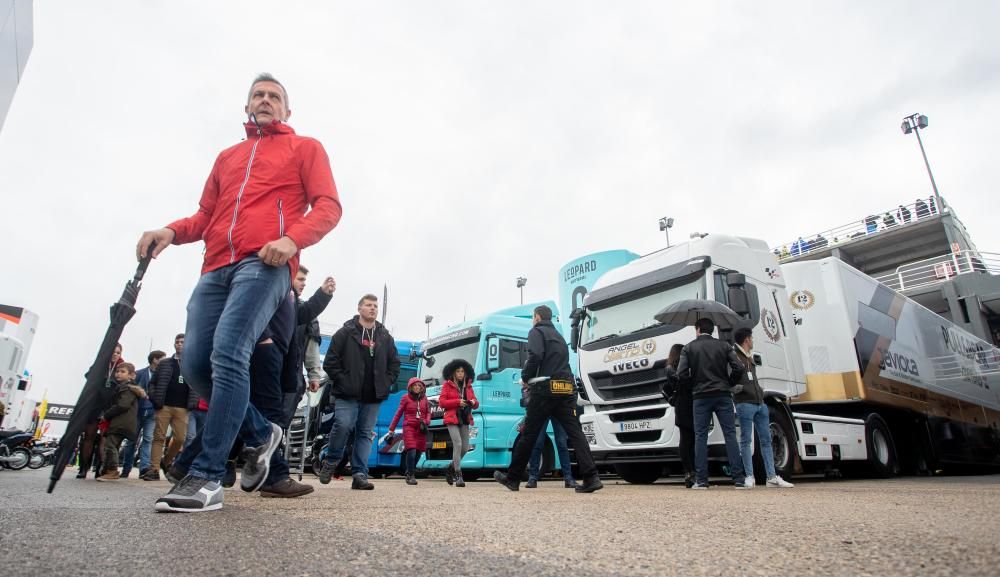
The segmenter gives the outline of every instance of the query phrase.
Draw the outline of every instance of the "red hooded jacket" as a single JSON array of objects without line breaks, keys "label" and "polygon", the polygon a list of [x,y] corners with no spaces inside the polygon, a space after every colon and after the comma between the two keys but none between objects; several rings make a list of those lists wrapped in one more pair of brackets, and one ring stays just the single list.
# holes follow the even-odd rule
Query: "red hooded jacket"
[{"label": "red hooded jacket", "polygon": [[[439,406],[445,410],[443,421],[445,425],[474,425],[474,419],[470,413],[467,423],[459,423],[458,410],[462,397],[457,384],[450,380],[446,380],[442,386],[440,395],[438,400]],[[474,409],[479,408],[479,403],[474,391],[472,384],[473,380],[469,377],[464,388],[465,399],[470,406]]]},{"label": "red hooded jacket", "polygon": [[[197,211],[193,216],[176,221],[166,226],[175,232],[174,245],[204,240],[205,252],[202,274],[237,262],[256,253],[267,243],[287,236],[293,240],[300,251],[317,242],[339,222],[342,210],[328,158],[322,145],[315,139],[299,136],[287,124],[276,122],[259,127],[249,121],[245,126],[248,138],[220,153],[206,182]],[[290,273],[293,277],[298,268],[299,253],[289,260]]]}]

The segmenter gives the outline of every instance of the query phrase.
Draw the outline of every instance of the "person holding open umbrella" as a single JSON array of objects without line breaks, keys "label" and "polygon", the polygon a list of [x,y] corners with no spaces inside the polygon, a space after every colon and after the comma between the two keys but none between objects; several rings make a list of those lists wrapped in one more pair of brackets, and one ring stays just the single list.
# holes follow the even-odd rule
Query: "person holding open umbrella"
[{"label": "person holding open umbrella", "polygon": [[745,475],[735,431],[735,414],[732,392],[733,385],[740,382],[746,367],[738,360],[732,347],[726,342],[716,339],[712,335],[716,324],[709,318],[701,318],[696,323],[698,337],[686,345],[682,351],[676,372],[683,377],[689,375],[693,383],[695,443],[695,463],[696,477],[693,489],[708,489],[708,470],[707,439],[713,413],[717,418],[724,435],[728,461],[736,488],[745,490]]},{"label": "person holding open umbrella", "polygon": [[250,357],[256,342],[283,299],[288,297],[292,279],[298,268],[299,251],[321,240],[340,220],[342,210],[326,151],[316,139],[299,136],[286,123],[291,113],[286,88],[270,74],[261,74],[252,81],[244,110],[247,115],[246,139],[220,153],[205,185],[197,213],[158,229],[143,233],[137,245],[137,258],[144,258],[151,246],[154,259],[169,245],[205,241],[203,272],[187,305],[186,350],[180,365],[185,381],[210,403],[203,430],[203,448],[186,475],[155,505],[158,511],[195,512],[221,509],[223,500],[222,481],[229,451],[239,433],[245,442],[242,488],[256,491],[268,476],[270,457],[282,440],[282,429],[250,405]]}]

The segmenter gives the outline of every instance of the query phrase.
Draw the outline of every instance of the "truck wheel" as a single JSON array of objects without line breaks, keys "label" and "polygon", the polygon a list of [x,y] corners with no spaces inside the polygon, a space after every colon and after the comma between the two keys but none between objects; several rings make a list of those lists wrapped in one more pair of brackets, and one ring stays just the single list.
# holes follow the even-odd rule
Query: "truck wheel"
[{"label": "truck wheel", "polygon": [[881,478],[887,478],[895,476],[898,472],[899,468],[896,450],[891,432],[886,422],[876,413],[871,413],[865,417],[865,428],[869,467],[875,476]]},{"label": "truck wheel", "polygon": [[615,465],[616,471],[627,483],[641,485],[654,483],[661,475],[663,468],[662,464],[656,463],[628,463]]},{"label": "truck wheel", "polygon": [[[781,408],[768,404],[772,450],[774,459],[775,474],[787,479],[793,475],[795,467],[795,458],[797,447],[794,430],[785,412]],[[766,475],[762,460],[758,457],[759,453],[759,437],[756,441],[757,450],[754,456],[755,477],[759,484],[766,482]]]}]

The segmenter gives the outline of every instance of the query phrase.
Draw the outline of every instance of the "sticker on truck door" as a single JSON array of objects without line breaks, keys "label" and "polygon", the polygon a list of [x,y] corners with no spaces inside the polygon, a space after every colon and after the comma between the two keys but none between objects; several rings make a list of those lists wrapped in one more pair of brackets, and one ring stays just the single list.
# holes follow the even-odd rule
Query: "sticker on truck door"
[{"label": "sticker on truck door", "polygon": [[771,342],[777,343],[780,338],[779,322],[775,313],[765,308],[761,310],[761,322],[764,333]]}]

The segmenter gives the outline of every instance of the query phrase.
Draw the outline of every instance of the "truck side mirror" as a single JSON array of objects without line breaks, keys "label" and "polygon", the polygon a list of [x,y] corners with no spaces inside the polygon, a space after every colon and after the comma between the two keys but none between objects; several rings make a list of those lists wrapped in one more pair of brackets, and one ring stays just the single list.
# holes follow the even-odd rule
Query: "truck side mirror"
[{"label": "truck side mirror", "polygon": [[585,312],[582,308],[575,308],[571,314],[572,323],[571,324],[570,347],[575,352],[579,351],[578,350],[580,339],[580,329]]},{"label": "truck side mirror", "polygon": [[487,339],[487,354],[486,365],[487,371],[492,372],[500,369],[500,363],[499,338],[495,336],[492,336]]},{"label": "truck side mirror", "polygon": [[731,287],[728,291],[728,299],[730,307],[734,312],[741,316],[744,316],[750,314],[749,298],[744,287]]}]

